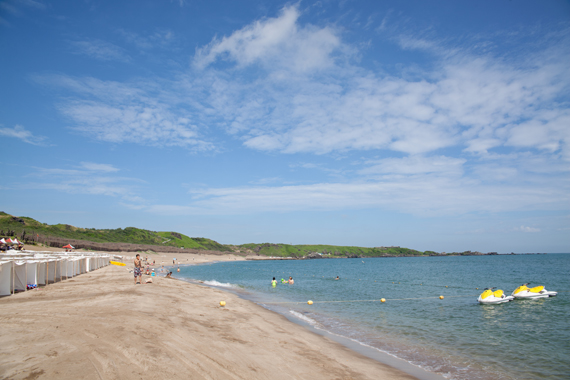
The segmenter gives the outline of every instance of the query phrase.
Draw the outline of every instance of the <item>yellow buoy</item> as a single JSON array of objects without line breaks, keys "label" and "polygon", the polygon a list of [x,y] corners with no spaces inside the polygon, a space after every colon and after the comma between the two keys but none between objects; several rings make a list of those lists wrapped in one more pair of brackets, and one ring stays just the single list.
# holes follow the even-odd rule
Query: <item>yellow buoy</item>
[{"label": "yellow buoy", "polygon": [[220,303],[219,303],[221,307],[223,307],[227,304],[226,303],[225,301],[220,301]]},{"label": "yellow buoy", "polygon": [[386,301],[383,297],[380,301],[383,303]]},{"label": "yellow buoy", "polygon": [[446,288],[448,287],[447,285]]},{"label": "yellow buoy", "polygon": [[444,296],[439,296],[439,299],[444,299]]},{"label": "yellow buoy", "polygon": [[313,301],[312,300],[308,300],[307,303],[308,305],[312,305],[313,303]]}]

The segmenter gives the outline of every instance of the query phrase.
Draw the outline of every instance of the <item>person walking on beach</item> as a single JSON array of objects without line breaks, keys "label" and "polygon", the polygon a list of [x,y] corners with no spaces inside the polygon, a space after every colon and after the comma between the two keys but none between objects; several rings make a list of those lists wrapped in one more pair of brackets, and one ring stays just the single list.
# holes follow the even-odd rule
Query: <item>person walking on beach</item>
[{"label": "person walking on beach", "polygon": [[137,284],[137,278],[138,276],[139,283],[142,284],[142,263],[140,258],[140,254],[137,254],[135,259],[134,262],[134,283]]}]

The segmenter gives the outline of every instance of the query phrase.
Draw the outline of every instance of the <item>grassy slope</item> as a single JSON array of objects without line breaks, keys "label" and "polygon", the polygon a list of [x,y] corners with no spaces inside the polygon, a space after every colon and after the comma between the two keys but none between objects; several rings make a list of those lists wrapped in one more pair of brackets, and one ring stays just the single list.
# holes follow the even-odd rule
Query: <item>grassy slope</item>
[{"label": "grassy slope", "polygon": [[80,228],[64,224],[48,225],[27,217],[21,217],[16,220],[10,215],[0,211],[0,230],[7,231],[15,231],[19,237],[24,230],[28,234],[37,233],[43,235],[96,242],[106,242],[140,244],[161,245],[199,249],[215,250],[220,251],[229,251],[231,249],[210,239],[202,238],[191,238],[185,235],[174,232],[156,232],[132,227],[128,227],[124,229],[98,229]]},{"label": "grassy slope", "polygon": [[314,252],[321,253],[325,255],[329,254],[333,257],[350,256],[354,255],[359,256],[375,257],[384,256],[412,255],[419,256],[434,253],[430,251],[422,252],[406,248],[393,247],[379,248],[372,248],[348,246],[318,245],[299,245],[277,244],[265,243],[263,244],[245,244],[238,246],[242,250],[249,250],[261,255],[281,257],[301,257]]},{"label": "grassy slope", "polygon": [[245,244],[238,246],[227,246],[206,238],[192,238],[176,232],[157,232],[131,227],[115,229],[96,229],[80,228],[64,224],[48,225],[27,217],[16,218],[0,211],[0,230],[6,232],[10,230],[15,231],[18,236],[25,230],[27,234],[38,233],[43,235],[96,242],[106,242],[140,244],[161,245],[198,249],[203,249],[221,251],[230,251],[235,248],[243,252],[251,252],[266,256],[287,257],[302,257],[315,252],[321,253],[330,257],[364,256],[369,257],[411,255],[417,256],[435,254],[431,251],[422,252],[406,248],[393,247],[379,248],[372,248],[348,246],[318,245],[295,245],[266,243],[262,244]]}]

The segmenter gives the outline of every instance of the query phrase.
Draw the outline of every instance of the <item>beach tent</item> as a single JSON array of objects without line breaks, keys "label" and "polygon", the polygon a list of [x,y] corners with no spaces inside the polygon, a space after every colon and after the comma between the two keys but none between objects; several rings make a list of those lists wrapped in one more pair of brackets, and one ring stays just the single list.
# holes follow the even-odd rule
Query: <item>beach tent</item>
[{"label": "beach tent", "polygon": [[5,296],[11,294],[12,286],[12,273],[13,261],[0,261],[0,296]]},{"label": "beach tent", "polygon": [[55,263],[55,276],[54,283],[58,278],[61,282],[62,272],[61,270],[62,260],[57,260]]},{"label": "beach tent", "polygon": [[95,270],[99,268],[97,264],[98,257],[92,257],[90,260],[90,269],[91,271]]},{"label": "beach tent", "polygon": [[76,275],[76,271],[77,259],[73,258],[71,258],[68,260],[67,269],[67,277],[73,277]]},{"label": "beach tent", "polygon": [[11,240],[9,239],[11,238],[7,238],[6,240],[5,238],[5,244],[12,244]]},{"label": "beach tent", "polygon": [[74,249],[74,248],[71,244],[67,244],[69,245],[63,246],[63,248],[68,249]]},{"label": "beach tent", "polygon": [[0,238],[0,243],[3,244],[7,244],[6,240],[3,238],[1,240]]},{"label": "beach tent", "polygon": [[27,265],[25,261],[15,261],[14,264],[14,282],[13,282],[15,290],[24,291],[27,289]]},{"label": "beach tent", "polygon": [[68,278],[67,274],[67,270],[68,258],[64,258],[60,259],[60,267],[59,265],[60,271],[60,278],[62,281],[64,277]]},{"label": "beach tent", "polygon": [[28,261],[27,264],[27,284],[31,285],[35,285],[37,284],[38,270],[38,262],[34,261]]},{"label": "beach tent", "polygon": [[76,268],[75,272],[77,276],[86,272],[86,258],[82,257],[78,257],[76,263]]},{"label": "beach tent", "polygon": [[12,244],[20,244],[20,243],[16,238],[12,238],[14,239],[11,239]]},{"label": "beach tent", "polygon": [[38,263],[38,269],[37,274],[38,272],[37,283],[39,285],[46,285],[47,271],[47,262],[45,261],[41,261],[39,262]]},{"label": "beach tent", "polygon": [[56,273],[57,261],[53,259],[49,260],[48,259],[47,265],[48,269],[47,272],[47,276],[48,282],[54,283],[56,279]]}]

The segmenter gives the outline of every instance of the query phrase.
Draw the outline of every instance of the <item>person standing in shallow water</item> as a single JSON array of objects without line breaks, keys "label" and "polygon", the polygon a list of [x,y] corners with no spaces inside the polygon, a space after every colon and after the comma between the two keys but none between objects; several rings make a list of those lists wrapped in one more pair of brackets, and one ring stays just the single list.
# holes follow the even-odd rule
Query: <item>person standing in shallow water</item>
[{"label": "person standing in shallow water", "polygon": [[134,283],[137,284],[137,278],[138,276],[139,283],[142,284],[142,263],[140,258],[140,254],[137,254],[134,261]]},{"label": "person standing in shallow water", "polygon": [[294,284],[294,281],[292,277],[290,275],[288,282],[290,284]]},{"label": "person standing in shallow water", "polygon": [[276,279],[275,278],[274,276],[273,279],[271,282],[272,287],[276,287],[277,283]]}]

